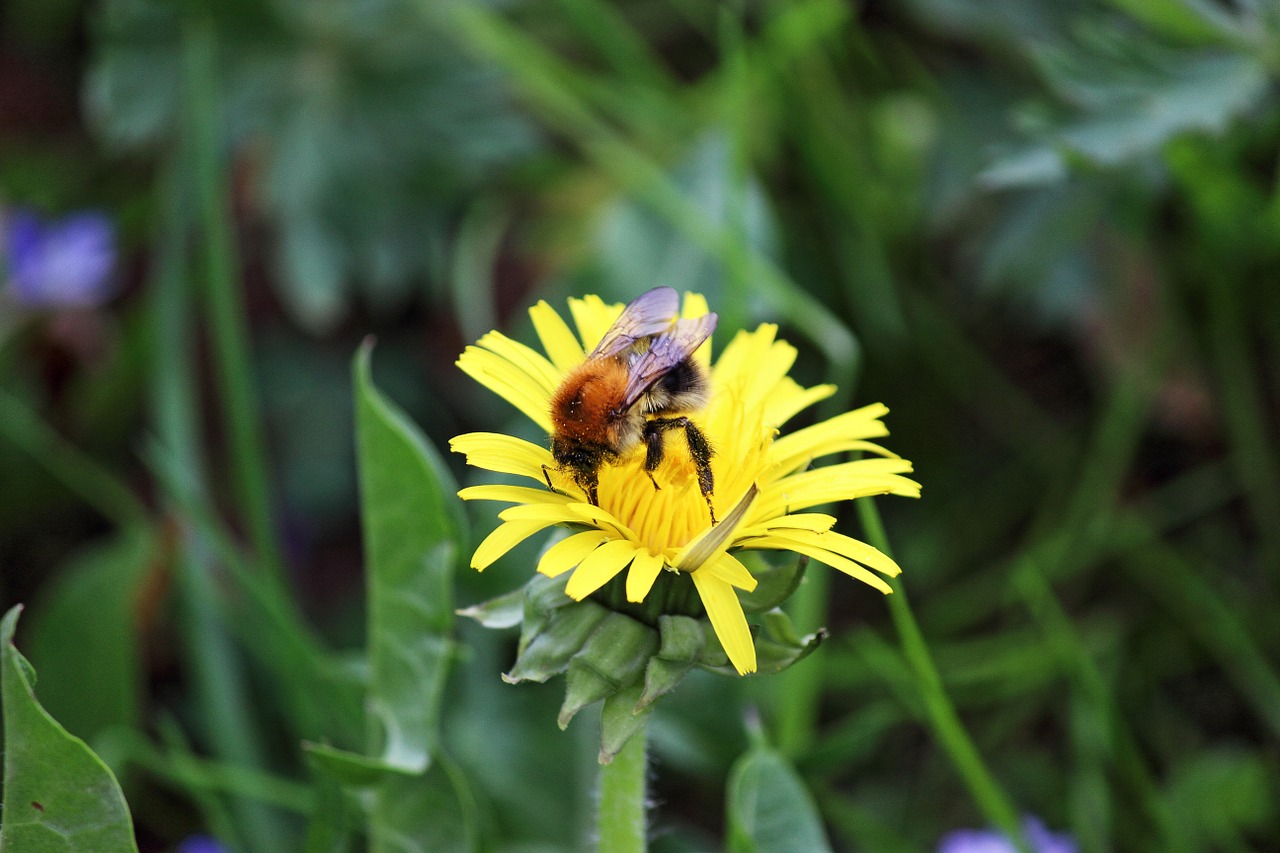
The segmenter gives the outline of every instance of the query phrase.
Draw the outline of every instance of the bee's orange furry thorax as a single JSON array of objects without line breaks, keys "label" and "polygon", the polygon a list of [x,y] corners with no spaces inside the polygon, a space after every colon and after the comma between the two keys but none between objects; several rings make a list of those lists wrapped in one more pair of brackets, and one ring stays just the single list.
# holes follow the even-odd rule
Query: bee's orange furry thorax
[{"label": "bee's orange furry thorax", "polygon": [[588,444],[613,445],[616,439],[613,433],[628,380],[628,372],[618,359],[608,358],[588,361],[569,374],[552,398],[550,412],[556,434],[572,441]]}]

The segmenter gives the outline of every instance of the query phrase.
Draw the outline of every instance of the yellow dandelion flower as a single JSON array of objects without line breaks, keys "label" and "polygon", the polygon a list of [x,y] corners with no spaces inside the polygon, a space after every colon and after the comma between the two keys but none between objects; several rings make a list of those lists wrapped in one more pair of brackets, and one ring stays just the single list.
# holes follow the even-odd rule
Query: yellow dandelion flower
[{"label": "yellow dandelion flower", "polygon": [[[756,549],[794,552],[837,569],[887,594],[892,590],[879,575],[897,576],[899,565],[872,546],[832,530],[834,516],[805,511],[824,504],[886,493],[918,498],[920,486],[906,476],[912,464],[869,440],[886,435],[884,405],[870,405],[784,435],[780,429],[800,411],[835,392],[831,384],[804,388],[787,375],[798,353],[776,336],[777,326],[765,323],[753,331],[740,331],[713,363],[709,338],[690,356],[704,368],[710,383],[704,408],[686,414],[712,446],[713,491],[705,500],[699,485],[698,462],[674,430],[656,468],[647,472],[645,442],[599,467],[597,506],[572,471],[560,470],[549,448],[504,434],[470,432],[450,442],[471,466],[526,478],[531,485],[479,485],[460,491],[465,500],[494,500],[514,504],[498,514],[502,523],[479,544],[470,564],[481,571],[526,539],[557,524],[575,530],[542,554],[537,571],[552,578],[572,570],[565,592],[577,601],[586,598],[624,571],[627,600],[643,602],[662,571],[688,572],[727,657],[741,675],[756,670],[756,651],[736,589],[752,591],[757,581],[733,552]],[[457,362],[464,372],[517,407],[550,436],[554,432],[551,401],[562,384],[612,328],[624,309],[591,296],[568,300],[574,328],[544,301],[529,310],[545,355],[494,331],[466,349]],[[689,319],[709,314],[702,296],[685,294],[681,316]],[[865,458],[812,468],[814,461],[853,450],[870,454]]]}]

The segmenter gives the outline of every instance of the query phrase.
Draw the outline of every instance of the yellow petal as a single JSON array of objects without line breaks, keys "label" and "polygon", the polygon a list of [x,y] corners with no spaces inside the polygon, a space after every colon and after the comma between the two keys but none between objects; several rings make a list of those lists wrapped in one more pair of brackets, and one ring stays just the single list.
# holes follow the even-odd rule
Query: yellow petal
[{"label": "yellow petal", "polygon": [[458,367],[478,382],[512,404],[545,431],[550,432],[552,428],[549,412],[551,393],[542,388],[527,373],[493,352],[474,346],[468,346],[457,362]]},{"label": "yellow petal", "polygon": [[575,518],[570,509],[571,505],[567,502],[553,503],[541,503],[523,504],[509,507],[499,512],[499,518],[505,521],[543,521],[549,524],[562,523],[571,523]]},{"label": "yellow petal", "polygon": [[[710,310],[706,298],[701,294],[689,292],[684,292],[681,313],[681,318],[695,318],[705,316]],[[709,336],[693,355],[696,360],[704,366],[710,366],[712,357],[712,340]]]},{"label": "yellow petal", "polygon": [[714,367],[713,376],[717,385],[723,387],[738,385],[745,387],[751,382],[752,355],[758,351],[762,344],[766,346],[772,341],[778,327],[773,324],[762,324],[754,331],[740,330],[724,349]]},{"label": "yellow petal", "polygon": [[828,384],[820,385],[806,389],[786,377],[774,390],[766,402],[764,417],[766,422],[776,427],[786,423],[797,414],[817,402],[830,396],[836,392],[836,386]]},{"label": "yellow petal", "polygon": [[819,468],[791,475],[774,482],[765,482],[762,487],[762,499],[756,507],[752,520],[780,515],[830,502],[849,500],[872,495],[889,494],[918,497],[920,490],[919,484],[898,474],[912,471],[911,462],[896,458],[881,459],[863,459]]},{"label": "yellow petal", "polygon": [[770,451],[770,462],[784,469],[791,470],[809,460],[834,453],[858,449],[884,456],[897,456],[878,445],[862,440],[887,435],[888,431],[879,418],[889,411],[881,404],[874,404],[851,412],[847,412],[777,439]]},{"label": "yellow petal", "polygon": [[681,316],[685,318],[694,318],[703,316],[710,311],[708,303],[704,295],[699,293],[685,292],[683,296]]},{"label": "yellow petal", "polygon": [[575,521],[596,526],[608,526],[619,532],[619,537],[634,541],[638,538],[632,529],[606,510],[582,500],[567,505],[567,511],[573,515]]},{"label": "yellow petal", "polygon": [[625,540],[612,539],[596,548],[575,569],[565,589],[566,594],[576,600],[582,600],[597,590],[624,569],[631,561],[637,550],[635,545]]},{"label": "yellow petal", "polygon": [[528,346],[506,336],[499,332],[493,331],[482,336],[477,344],[509,362],[532,380],[547,399],[555,391],[560,382],[562,375],[544,356]]},{"label": "yellow petal", "polygon": [[737,588],[750,592],[756,588],[758,581],[740,561],[730,554],[726,553],[720,555],[712,564],[703,567],[700,571],[709,571],[722,580]]},{"label": "yellow petal", "polygon": [[589,352],[600,342],[606,332],[620,316],[624,306],[620,304],[606,304],[597,296],[593,294],[580,299],[569,299],[569,307],[585,350]]},{"label": "yellow petal", "polygon": [[555,543],[542,555],[537,568],[538,572],[549,577],[556,577],[564,572],[577,566],[594,550],[611,537],[605,531],[590,530],[571,535]]},{"label": "yellow petal", "polygon": [[698,571],[691,575],[713,628],[730,661],[741,675],[756,671],[757,666],[755,651],[750,631],[740,603],[732,586],[714,573]]},{"label": "yellow petal", "polygon": [[554,523],[549,521],[528,521],[520,520],[505,522],[493,530],[478,546],[472,558],[471,566],[477,570],[482,571],[521,542]]},{"label": "yellow petal", "polygon": [[582,363],[585,357],[584,351],[579,341],[558,313],[546,301],[540,301],[530,309],[530,315],[536,332],[550,360],[562,374]]},{"label": "yellow petal", "polygon": [[464,488],[457,493],[462,500],[489,500],[523,504],[536,503],[546,503],[561,504],[569,502],[571,498],[549,490],[545,486],[541,488],[501,484],[485,484]]},{"label": "yellow petal", "polygon": [[833,516],[820,513],[796,513],[767,519],[744,530],[739,534],[742,539],[752,536],[764,535],[774,530],[803,530],[815,532],[822,532],[830,529],[834,524],[836,520]]},{"label": "yellow petal", "polygon": [[823,563],[869,585],[886,594],[892,593],[892,589],[881,578],[862,566],[843,556],[810,544],[803,539],[779,534],[775,534],[751,541],[743,547],[747,549],[764,549],[793,551]]},{"label": "yellow petal", "polygon": [[781,451],[770,453],[771,464],[762,478],[767,481],[805,469],[814,459],[835,454],[857,451],[896,459],[898,455],[872,442],[860,440],[834,440],[828,443],[809,447],[787,446]]},{"label": "yellow petal", "polygon": [[815,544],[835,553],[840,554],[865,565],[889,577],[897,577],[901,572],[900,566],[890,557],[869,544],[834,531],[828,531],[817,535]]},{"label": "yellow petal", "polygon": [[660,555],[654,555],[644,548],[639,548],[628,572],[626,586],[627,600],[633,602],[642,602],[649,592],[665,564],[664,558]]},{"label": "yellow petal", "polygon": [[477,432],[454,437],[450,442],[450,450],[464,454],[468,465],[496,472],[516,474],[544,482],[543,467],[553,468],[555,464],[550,452],[542,446],[511,436],[499,433]]}]

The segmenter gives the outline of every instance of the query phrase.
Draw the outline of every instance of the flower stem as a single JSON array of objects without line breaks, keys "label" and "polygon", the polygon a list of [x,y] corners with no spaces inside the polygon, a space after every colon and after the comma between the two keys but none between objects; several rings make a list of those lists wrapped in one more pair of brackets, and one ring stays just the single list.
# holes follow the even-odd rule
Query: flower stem
[{"label": "flower stem", "polygon": [[[929,724],[985,817],[1015,843],[1020,851],[1029,851],[1014,807],[985,763],[960,719],[946,691],[915,617],[904,587],[893,581],[894,593],[888,597],[889,608],[906,657],[915,675],[915,681]],[[886,532],[873,499],[859,499],[856,503],[869,543],[892,557]]]},{"label": "flower stem", "polygon": [[643,853],[646,849],[646,812],[647,727],[642,727],[631,738],[610,763],[602,766],[599,777],[599,806],[597,822],[598,850],[613,853]]}]

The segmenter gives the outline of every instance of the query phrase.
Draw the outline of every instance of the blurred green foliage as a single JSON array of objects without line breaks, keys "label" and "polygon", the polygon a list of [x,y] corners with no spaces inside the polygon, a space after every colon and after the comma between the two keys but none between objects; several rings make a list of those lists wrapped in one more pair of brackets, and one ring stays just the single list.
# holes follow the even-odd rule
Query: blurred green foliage
[{"label": "blurred green foliage", "polygon": [[[723,334],[768,320],[802,348],[797,379],[841,385],[831,407],[883,400],[895,449],[915,462],[925,500],[883,509],[931,662],[987,767],[1014,806],[1074,835],[1084,851],[1266,851],[1280,838],[1280,636],[1272,612],[1280,582],[1280,331],[1277,65],[1280,13],[1254,0],[915,0],[905,3],[548,0],[484,4],[417,0],[25,2],[0,9],[0,210],[106,208],[121,225],[120,295],[104,308],[30,312],[0,293],[0,572],[4,603],[29,602],[17,639],[39,673],[42,706],[116,771],[144,852],[209,832],[237,851],[385,849],[400,828],[426,849],[552,850],[589,848],[599,732],[585,713],[557,732],[558,686],[504,685],[517,640],[450,615],[523,584],[535,554],[520,547],[482,575],[458,568],[496,518],[485,506],[460,521],[433,449],[466,429],[500,430],[544,440],[451,365],[464,344],[493,327],[530,342],[526,305],[592,291],[620,301],[659,283],[707,293]],[[865,590],[809,575],[791,609],[797,632],[828,628],[830,639],[784,677],[735,680],[695,672],[652,713],[653,850],[780,849],[801,836],[837,850],[931,851],[946,831],[991,819],[938,729],[899,616]],[[30,667],[4,645],[6,757],[28,746],[69,751],[100,782],[101,766],[29,699]],[[354,392],[347,364],[367,333],[378,336],[374,372],[360,355]],[[28,789],[6,764],[6,804]]]}]

